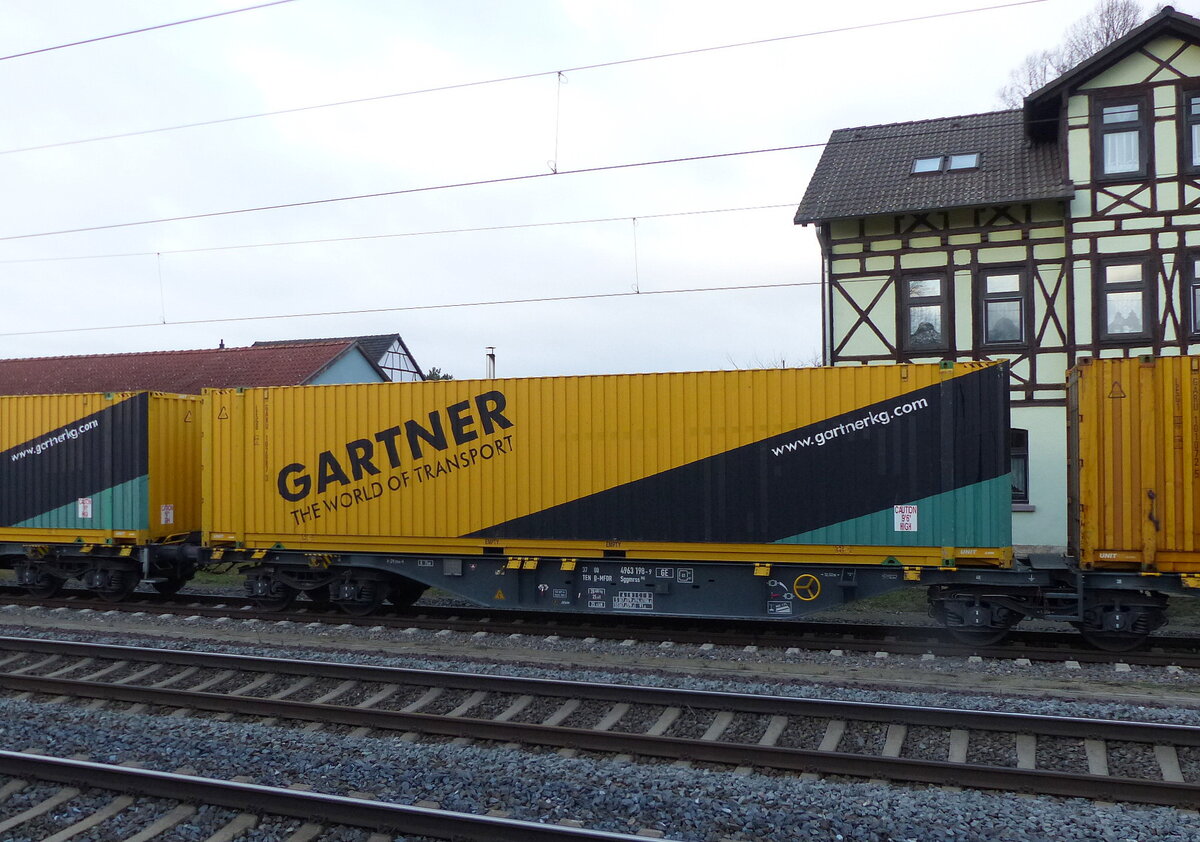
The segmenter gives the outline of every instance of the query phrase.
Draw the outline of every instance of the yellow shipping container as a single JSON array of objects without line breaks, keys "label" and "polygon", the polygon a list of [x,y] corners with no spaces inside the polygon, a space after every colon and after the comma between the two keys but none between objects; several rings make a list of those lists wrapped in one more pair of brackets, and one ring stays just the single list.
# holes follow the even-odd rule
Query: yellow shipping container
[{"label": "yellow shipping container", "polygon": [[711,559],[796,559],[818,547],[842,563],[878,563],[888,554],[912,563],[938,564],[955,555],[995,564],[1010,559],[1006,368],[989,363],[715,372],[268,388],[205,391],[204,538],[213,545],[293,550]]},{"label": "yellow shipping container", "polygon": [[1200,572],[1200,356],[1090,360],[1073,369],[1068,378],[1069,497],[1072,533],[1070,550],[1084,569],[1121,569],[1190,573]]},{"label": "yellow shipping container", "polygon": [[200,529],[199,469],[200,397],[140,392],[28,396],[0,396],[0,544],[81,544],[142,543]]}]

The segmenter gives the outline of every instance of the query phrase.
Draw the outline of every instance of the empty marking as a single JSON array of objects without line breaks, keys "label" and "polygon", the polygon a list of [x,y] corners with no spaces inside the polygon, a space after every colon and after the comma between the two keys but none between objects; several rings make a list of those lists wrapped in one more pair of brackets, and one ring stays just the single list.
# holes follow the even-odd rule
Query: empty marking
[{"label": "empty marking", "polygon": [[659,717],[646,733],[650,736],[662,736],[674,723],[682,713],[682,709],[677,707],[669,707],[662,712]]},{"label": "empty marking", "polygon": [[502,722],[509,721],[520,713],[532,703],[534,698],[532,695],[522,695],[513,701],[510,706],[495,717],[495,721]]},{"label": "empty marking", "polygon": [[178,806],[143,830],[125,840],[125,842],[147,842],[163,834],[194,814],[197,809],[193,806],[184,804]]},{"label": "empty marking", "polygon": [[111,663],[106,667],[88,675],[84,675],[80,681],[95,681],[103,678],[110,673],[114,673],[123,667],[127,667],[130,662],[126,661],[116,661],[115,663]]},{"label": "empty marking", "polygon": [[626,703],[616,703],[606,714],[592,729],[596,731],[610,731],[622,717],[628,712],[630,705]]},{"label": "empty marking", "polygon": [[282,700],[308,687],[316,680],[315,676],[305,676],[288,687],[267,697],[272,700]]},{"label": "empty marking", "polygon": [[312,704],[326,704],[348,692],[358,686],[359,682],[354,680],[348,680],[343,682],[327,693],[313,700]]},{"label": "empty marking", "polygon": [[[140,670],[113,682],[115,684],[128,684],[137,681],[162,669],[166,665],[160,664],[152,664]],[[122,662],[123,665],[127,662]]]},{"label": "empty marking", "polygon": [[73,788],[63,788],[52,796],[18,814],[0,823],[0,834],[20,825],[29,820],[40,816],[79,795],[81,790]]},{"label": "empty marking", "polygon": [[1096,739],[1085,739],[1084,744],[1089,770],[1089,774],[1099,776],[1109,776],[1106,741]]},{"label": "empty marking", "polygon": [[[230,692],[229,695],[241,696],[247,695],[256,689],[270,682],[275,677],[269,674],[263,674],[250,682]],[[228,721],[232,719],[235,714],[231,712],[223,712],[215,716],[214,719],[220,721]]]},{"label": "empty marking", "polygon": [[[158,688],[168,687],[194,675],[199,671],[199,667],[188,667],[177,673],[150,685],[151,687]],[[141,675],[136,675],[127,678],[114,683],[123,684],[131,682]]]},{"label": "empty marking", "polygon": [[28,782],[23,780],[15,779],[5,784],[0,790],[0,803],[4,802],[13,794],[22,790],[28,786]]},{"label": "empty marking", "polygon": [[818,748],[819,751],[826,752],[832,752],[836,751],[846,730],[846,722],[842,720],[829,720],[825,734]]},{"label": "empty marking", "polygon": [[546,726],[557,726],[579,707],[581,701],[577,699],[568,699],[557,710],[544,720],[542,724]]},{"label": "empty marking", "polygon": [[309,822],[303,825],[285,840],[285,842],[310,842],[320,836],[325,831],[322,825]]},{"label": "empty marking", "polygon": [[950,742],[948,750],[948,762],[957,763],[965,763],[968,755],[969,739],[969,732],[961,729],[952,729],[950,733]]},{"label": "empty marking", "polygon": [[1169,745],[1154,745],[1154,753],[1161,770],[1163,782],[1184,782],[1176,748]]},{"label": "empty marking", "polygon": [[1017,768],[1031,770],[1036,768],[1036,753],[1037,741],[1036,736],[1027,734],[1016,734]]},{"label": "empty marking", "polygon": [[71,839],[114,816],[134,803],[135,799],[129,796],[120,796],[115,798],[106,805],[89,816],[46,838],[43,842],[67,842]]},{"label": "empty marking", "polygon": [[449,717],[461,717],[488,696],[488,692],[480,690],[474,692],[470,695],[459,705],[445,715]]},{"label": "empty marking", "polygon": [[886,757],[900,757],[903,745],[907,732],[907,726],[903,724],[899,724],[893,723],[888,726],[886,733],[885,742],[881,756]]},{"label": "empty marking", "polygon": [[369,708],[373,707],[380,702],[396,694],[400,688],[399,684],[393,686],[387,687],[356,705],[357,708]]},{"label": "empty marking", "polygon": [[758,745],[767,747],[776,745],[780,737],[786,729],[788,717],[780,715],[774,715],[771,719],[764,733],[758,741]]},{"label": "empty marking", "polygon": [[721,711],[717,713],[709,727],[701,737],[701,740],[708,741],[717,741],[732,722],[735,716],[734,712],[728,711]]},{"label": "empty marking", "polygon": [[250,814],[243,813],[238,815],[227,824],[203,842],[233,842],[241,836],[244,832],[257,826],[258,817]]},{"label": "empty marking", "polygon": [[445,688],[433,687],[428,689],[422,696],[401,710],[404,713],[412,713],[418,711],[442,695]]},{"label": "empty marking", "polygon": [[39,661],[11,671],[10,674],[15,675],[19,675],[28,673],[34,670],[49,666],[61,660],[62,656],[58,655],[52,655]]},{"label": "empty marking", "polygon": [[51,678],[61,677],[62,676],[91,665],[96,659],[88,657],[55,671],[48,673],[46,677]]}]

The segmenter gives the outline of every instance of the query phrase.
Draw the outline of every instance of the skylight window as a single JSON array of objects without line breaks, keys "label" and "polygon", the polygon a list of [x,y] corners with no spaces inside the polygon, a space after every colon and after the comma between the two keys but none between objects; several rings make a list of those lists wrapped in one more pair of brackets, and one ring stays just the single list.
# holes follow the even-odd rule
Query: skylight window
[{"label": "skylight window", "polygon": [[922,174],[975,169],[979,169],[981,156],[977,151],[970,153],[959,153],[950,155],[921,157],[914,159],[911,171],[912,174]]}]

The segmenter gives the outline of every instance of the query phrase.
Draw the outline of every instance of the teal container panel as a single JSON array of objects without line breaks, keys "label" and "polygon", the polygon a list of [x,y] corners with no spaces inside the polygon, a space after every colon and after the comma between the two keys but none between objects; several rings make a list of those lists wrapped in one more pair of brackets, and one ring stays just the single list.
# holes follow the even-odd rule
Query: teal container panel
[{"label": "teal container panel", "polygon": [[143,530],[148,528],[148,475],[143,475],[114,487],[90,494],[87,499],[91,500],[91,518],[80,517],[80,506],[78,500],[32,517],[15,525],[17,528],[85,530],[90,529],[113,530]]},{"label": "teal container panel", "polygon": [[916,530],[899,532],[896,528],[896,513],[893,507],[786,538],[776,543],[835,545],[1001,547],[1011,545],[1011,482],[1008,473],[997,477],[947,492],[913,501],[909,504],[916,507],[915,516]]}]

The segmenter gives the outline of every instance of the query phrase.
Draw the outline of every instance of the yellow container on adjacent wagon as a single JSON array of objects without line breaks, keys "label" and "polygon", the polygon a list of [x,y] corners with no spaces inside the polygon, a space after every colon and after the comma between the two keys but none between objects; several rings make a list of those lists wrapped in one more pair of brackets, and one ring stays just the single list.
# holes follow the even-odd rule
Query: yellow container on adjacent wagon
[{"label": "yellow container on adjacent wagon", "polygon": [[990,363],[943,364],[288,387],[205,391],[204,540],[215,546],[292,550],[578,558],[610,557],[764,561],[812,560],[949,566],[957,562],[1003,565],[1011,561],[1005,367]]},{"label": "yellow container on adjacent wagon", "polygon": [[1093,359],[1074,368],[1068,378],[1069,501],[1072,526],[1070,550],[1084,569],[1123,569],[1164,572],[1200,573],[1200,356]]},{"label": "yellow container on adjacent wagon", "polygon": [[199,460],[201,423],[199,397],[145,392],[21,396],[0,396],[0,544],[81,544],[142,543],[200,529]]}]

